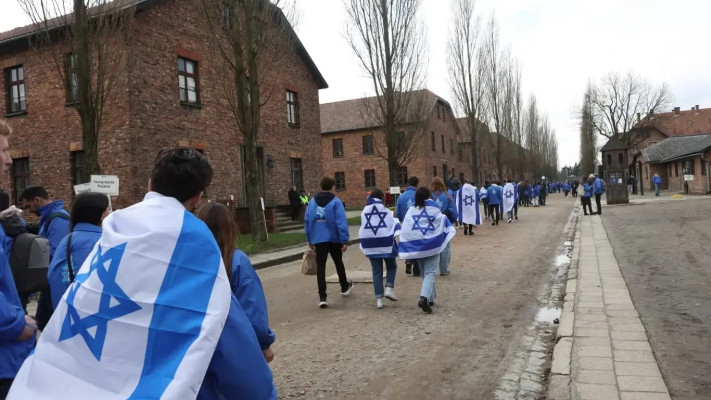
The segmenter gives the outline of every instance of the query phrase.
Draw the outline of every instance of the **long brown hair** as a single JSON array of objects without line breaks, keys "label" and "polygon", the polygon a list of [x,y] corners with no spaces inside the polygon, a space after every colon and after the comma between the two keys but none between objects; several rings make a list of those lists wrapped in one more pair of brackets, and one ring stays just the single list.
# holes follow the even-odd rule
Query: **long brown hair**
[{"label": "long brown hair", "polygon": [[223,259],[227,273],[228,279],[231,277],[232,262],[235,246],[235,242],[238,236],[238,231],[231,214],[228,208],[223,204],[214,202],[210,202],[203,205],[197,213],[197,217],[204,221],[215,237]]}]

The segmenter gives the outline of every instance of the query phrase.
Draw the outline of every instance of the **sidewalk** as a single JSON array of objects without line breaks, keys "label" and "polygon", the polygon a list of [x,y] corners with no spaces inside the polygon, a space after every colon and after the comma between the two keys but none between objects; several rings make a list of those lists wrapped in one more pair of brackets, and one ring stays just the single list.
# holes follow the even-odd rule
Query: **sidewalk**
[{"label": "sidewalk", "polygon": [[671,399],[655,359],[644,327],[640,320],[631,298],[600,217],[596,215],[591,217],[584,217],[575,238],[575,252],[569,273],[564,308],[558,332],[560,339],[554,351],[548,399],[599,400],[652,400]]},{"label": "sidewalk", "polygon": [[[293,261],[301,259],[304,252],[309,250],[307,243],[302,245],[294,246],[275,251],[259,253],[250,255],[249,257],[255,269],[260,269]],[[349,246],[360,242],[358,234],[359,230],[359,226],[349,226]]]}]

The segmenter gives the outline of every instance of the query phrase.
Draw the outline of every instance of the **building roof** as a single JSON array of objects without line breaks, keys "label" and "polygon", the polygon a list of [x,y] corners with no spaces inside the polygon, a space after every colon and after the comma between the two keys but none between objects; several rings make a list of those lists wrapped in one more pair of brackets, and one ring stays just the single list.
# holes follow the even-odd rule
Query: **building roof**
[{"label": "building roof", "polygon": [[607,151],[612,151],[625,150],[629,148],[629,146],[625,144],[622,140],[615,136],[612,137],[614,138],[609,139],[607,143],[602,147],[600,151],[602,152]]},{"label": "building roof", "polygon": [[656,128],[668,136],[692,135],[703,134],[711,132],[711,108],[700,109],[695,105],[692,110],[677,111],[673,111],[665,113],[653,114],[644,123]]},{"label": "building roof", "polygon": [[[328,88],[328,84],[304,46],[297,34],[293,31],[293,27],[287,22],[286,24],[295,38],[295,46],[297,52],[302,58],[313,78],[318,84],[319,89],[324,89]],[[0,52],[7,45],[12,45],[31,36],[37,32],[37,27],[33,24],[20,27],[4,32],[0,32]],[[111,2],[121,8],[125,8],[135,6],[137,11],[141,11],[163,0],[114,0]],[[61,28],[64,26],[65,20],[62,16],[48,20],[47,25],[50,30]],[[92,9],[88,9],[89,14],[92,15]],[[94,10],[98,9],[95,6]],[[286,18],[281,14],[282,17]]]},{"label": "building roof", "polygon": [[[323,134],[375,128],[382,126],[378,118],[373,117],[369,110],[378,110],[378,98],[374,96],[370,97],[320,104],[321,132]],[[428,116],[432,108],[439,101],[449,106],[449,103],[437,95],[427,89],[423,89],[412,93],[422,96],[425,103]],[[416,116],[414,111],[407,122],[415,122]]]},{"label": "building roof", "polygon": [[677,136],[665,139],[657,143],[653,144],[642,150],[642,153],[647,162],[654,163],[663,163],[672,161],[701,153],[711,148],[711,134],[703,134],[699,135]]}]

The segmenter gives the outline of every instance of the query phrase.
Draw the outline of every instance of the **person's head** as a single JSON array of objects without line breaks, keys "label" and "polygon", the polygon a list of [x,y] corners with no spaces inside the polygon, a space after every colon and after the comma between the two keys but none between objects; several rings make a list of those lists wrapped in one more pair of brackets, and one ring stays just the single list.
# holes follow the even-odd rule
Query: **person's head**
[{"label": "person's head", "polygon": [[595,179],[595,175],[591,173],[588,177],[588,180],[593,180]]},{"label": "person's head", "polygon": [[417,189],[415,195],[415,206],[419,208],[424,208],[425,206],[425,201],[431,198],[431,192],[426,186],[422,186]]},{"label": "person's head", "polygon": [[224,204],[213,202],[208,202],[201,206],[197,213],[197,217],[205,222],[215,238],[223,258],[228,277],[231,275],[231,271],[232,259],[235,247],[235,242],[238,236],[238,231],[232,215],[228,208]]},{"label": "person's head", "polygon": [[382,201],[384,198],[384,192],[377,188],[375,188],[371,190],[370,196],[371,198],[378,199]]},{"label": "person's head", "polygon": [[322,178],[320,184],[320,188],[324,191],[331,191],[335,185],[336,181],[332,178],[327,176]]},{"label": "person's head", "polygon": [[2,119],[0,119],[0,172],[6,171],[12,163],[12,159],[9,153],[9,139],[12,134],[12,128]]},{"label": "person's head", "polygon": [[198,150],[182,147],[160,150],[155,160],[149,183],[149,190],[165,196],[174,198],[184,205],[186,209],[193,210],[199,202],[203,192],[211,182],[213,174],[212,167],[205,157]]},{"label": "person's head", "polygon": [[413,187],[417,187],[419,184],[419,179],[415,176],[410,176],[408,179],[408,186]]},{"label": "person's head", "polygon": [[51,201],[47,192],[43,187],[37,185],[28,186],[20,195],[20,199],[22,203],[23,209],[27,210],[39,216],[39,208],[48,204],[52,202]]},{"label": "person's head", "polygon": [[430,188],[432,192],[442,192],[446,191],[446,187],[442,179],[438,177],[434,177],[431,182]]},{"label": "person's head", "polygon": [[100,226],[104,218],[110,214],[109,201],[108,197],[105,194],[93,192],[86,192],[78,195],[74,201],[71,212],[71,229],[73,230],[78,223],[87,223]]},{"label": "person's head", "polygon": [[292,186],[291,189],[292,191],[296,191],[296,186]]}]

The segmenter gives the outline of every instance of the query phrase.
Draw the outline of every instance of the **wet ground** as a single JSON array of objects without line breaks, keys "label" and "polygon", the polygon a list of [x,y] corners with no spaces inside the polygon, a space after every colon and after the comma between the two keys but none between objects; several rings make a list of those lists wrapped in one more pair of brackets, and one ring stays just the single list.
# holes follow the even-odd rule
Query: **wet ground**
[{"label": "wet ground", "polygon": [[711,400],[711,199],[706,197],[698,199],[689,198],[682,201],[671,200],[634,205],[605,207],[603,211],[603,221],[635,306],[648,332],[649,338],[663,376],[673,399],[688,400]]}]

